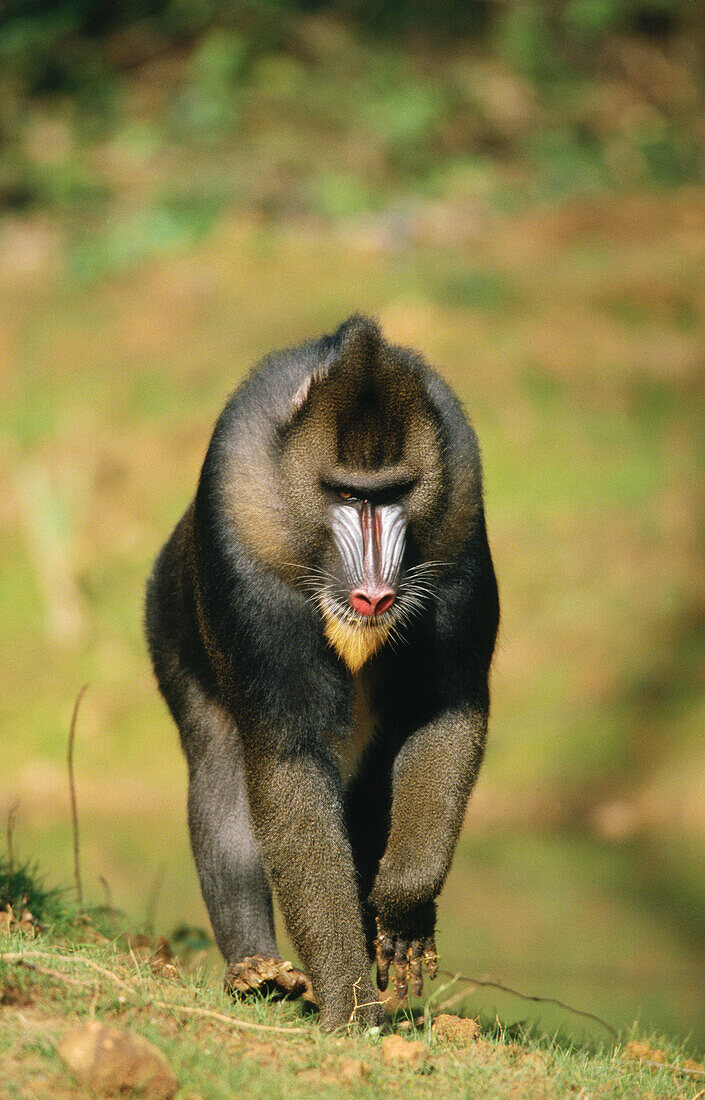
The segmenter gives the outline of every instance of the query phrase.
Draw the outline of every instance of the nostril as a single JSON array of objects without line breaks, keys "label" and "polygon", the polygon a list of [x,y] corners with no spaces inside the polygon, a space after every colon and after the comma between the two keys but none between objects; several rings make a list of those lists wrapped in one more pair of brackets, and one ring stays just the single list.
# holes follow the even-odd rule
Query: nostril
[{"label": "nostril", "polygon": [[350,603],[355,610],[364,615],[370,615],[374,614],[372,601],[369,598],[362,590],[358,589],[351,592],[349,597]]},{"label": "nostril", "polygon": [[388,610],[395,601],[395,593],[390,589],[385,589],[381,591],[369,592],[359,588],[352,591],[349,598],[350,604],[358,613],[368,616],[378,616]]},{"label": "nostril", "polygon": [[385,593],[377,601],[374,607],[374,614],[379,615],[388,610],[394,602],[396,596],[392,593]]}]

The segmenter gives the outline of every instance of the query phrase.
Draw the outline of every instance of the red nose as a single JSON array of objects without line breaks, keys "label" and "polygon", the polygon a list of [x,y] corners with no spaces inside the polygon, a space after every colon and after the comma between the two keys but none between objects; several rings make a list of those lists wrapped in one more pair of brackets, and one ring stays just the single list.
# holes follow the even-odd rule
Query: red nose
[{"label": "red nose", "polygon": [[361,614],[368,616],[379,616],[391,607],[395,599],[395,591],[386,586],[380,588],[370,589],[358,588],[352,591],[349,598],[351,606]]}]

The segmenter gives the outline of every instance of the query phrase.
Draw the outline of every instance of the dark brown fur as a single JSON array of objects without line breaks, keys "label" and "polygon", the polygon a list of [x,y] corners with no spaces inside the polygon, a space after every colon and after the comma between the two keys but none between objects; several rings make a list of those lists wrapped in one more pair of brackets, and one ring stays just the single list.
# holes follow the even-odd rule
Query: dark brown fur
[{"label": "dark brown fur", "polygon": [[[274,887],[290,933],[313,981],[326,1027],[347,1023],[358,1004],[358,1019],[380,1023],[384,1017],[368,975],[375,916],[398,945],[432,936],[436,897],[442,887],[484,748],[489,700],[487,681],[498,621],[497,591],[485,531],[477,442],[454,395],[415,353],[385,343],[373,322],[355,316],[332,336],[265,358],[231,399],[217,424],[203,468],[196,498],[157,559],[147,594],[147,633],[158,682],[180,730],[189,769],[189,824],[200,881],[219,945],[229,965],[248,955],[276,955],[270,887]],[[387,483],[395,483],[408,513],[405,583],[400,586],[398,636],[366,634],[357,658],[332,631],[308,589],[321,569],[332,574],[340,567],[326,517],[333,485],[361,485],[361,493],[384,492]],[[418,584],[413,615],[404,612],[404,593],[413,591],[414,568],[429,562],[422,593]]]}]

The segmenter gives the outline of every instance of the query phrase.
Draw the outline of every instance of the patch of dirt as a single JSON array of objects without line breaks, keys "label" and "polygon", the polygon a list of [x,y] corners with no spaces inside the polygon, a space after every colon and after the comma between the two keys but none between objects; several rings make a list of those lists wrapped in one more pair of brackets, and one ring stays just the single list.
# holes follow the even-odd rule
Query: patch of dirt
[{"label": "patch of dirt", "polygon": [[26,1007],[33,1004],[34,1000],[30,994],[18,984],[11,979],[5,979],[0,987],[0,1006],[21,1007]]},{"label": "patch of dirt", "polygon": [[404,1068],[416,1071],[423,1069],[428,1061],[428,1051],[426,1045],[421,1040],[407,1040],[398,1035],[391,1035],[382,1038],[382,1054],[384,1062],[397,1068]]},{"label": "patch of dirt", "polygon": [[338,1065],[338,1071],[341,1077],[346,1081],[350,1083],[354,1083],[362,1081],[368,1078],[370,1074],[370,1069],[368,1065],[360,1059],[350,1058],[346,1058]]},{"label": "patch of dirt", "polygon": [[[668,1051],[655,1047],[646,1040],[630,1040],[622,1050],[622,1058],[630,1060],[644,1061],[664,1065],[671,1061]],[[705,1068],[703,1064],[693,1059],[688,1059],[679,1063],[684,1069],[703,1072]]]}]

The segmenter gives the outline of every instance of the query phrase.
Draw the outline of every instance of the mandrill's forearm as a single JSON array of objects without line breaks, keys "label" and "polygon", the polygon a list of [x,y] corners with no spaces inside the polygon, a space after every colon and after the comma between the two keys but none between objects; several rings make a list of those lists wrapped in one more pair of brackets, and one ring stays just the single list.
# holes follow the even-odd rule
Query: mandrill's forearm
[{"label": "mandrill's forearm", "polygon": [[408,908],[433,900],[441,890],[451,861],[469,797],[483,758],[487,726],[487,708],[485,704],[467,709],[447,711],[414,733],[401,748],[394,765],[390,833],[372,895],[386,911],[397,911],[400,915]]},{"label": "mandrill's forearm", "polygon": [[487,706],[484,702],[468,709],[447,711],[417,731],[407,740],[397,756],[394,767],[390,834],[370,898],[377,915],[378,928],[377,953],[381,988],[386,987],[386,972],[391,961],[395,961],[398,993],[406,991],[406,964],[411,964],[413,992],[421,990],[420,964],[424,955],[432,975],[435,969],[435,902],[448,872],[469,797],[483,757],[487,725]]}]

